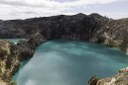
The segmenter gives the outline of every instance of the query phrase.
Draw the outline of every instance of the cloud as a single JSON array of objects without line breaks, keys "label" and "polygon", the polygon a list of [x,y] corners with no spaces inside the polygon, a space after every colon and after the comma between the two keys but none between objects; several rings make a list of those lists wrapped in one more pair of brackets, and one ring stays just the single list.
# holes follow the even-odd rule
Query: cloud
[{"label": "cloud", "polygon": [[68,7],[79,6],[84,5],[99,4],[106,4],[114,1],[118,1],[116,0],[80,0],[74,1],[70,0],[62,3],[57,1],[49,0],[0,0],[0,3],[5,4],[7,4],[13,6],[26,6],[41,7],[50,7],[48,8],[55,7]]},{"label": "cloud", "polygon": [[[74,11],[73,13],[69,12],[66,11],[71,10],[79,8],[81,11],[83,8],[87,8],[85,7],[89,5],[102,4],[106,4],[118,1],[116,0],[64,0],[62,3],[62,0],[0,0],[0,16],[1,16],[0,18],[4,19],[8,19],[25,18],[34,17],[47,16],[59,14],[74,14]],[[75,12],[76,14],[79,10]]]}]

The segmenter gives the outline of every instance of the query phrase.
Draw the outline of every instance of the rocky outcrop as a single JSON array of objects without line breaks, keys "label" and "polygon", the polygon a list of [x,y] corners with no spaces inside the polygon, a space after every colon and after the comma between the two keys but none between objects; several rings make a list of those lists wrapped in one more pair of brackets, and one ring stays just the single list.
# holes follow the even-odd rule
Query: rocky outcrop
[{"label": "rocky outcrop", "polygon": [[86,40],[94,42],[101,43],[106,45],[115,47],[127,52],[128,52],[128,47],[127,42],[128,44],[128,38],[125,36],[128,36],[128,20],[127,18],[116,20],[110,19],[106,17],[104,17],[96,13],[93,13],[89,15],[85,15],[85,14],[80,13],[75,15],[69,16],[63,15],[47,17],[35,18],[23,20],[14,20],[4,21],[0,21],[0,38],[28,38],[34,34],[38,33],[38,32],[42,34],[47,40],[56,39],[63,39],[82,40]]},{"label": "rocky outcrop", "polygon": [[39,33],[34,34],[31,38],[30,38],[27,40],[23,40],[19,41],[17,45],[14,44],[4,40],[0,40],[0,85],[15,85],[15,84],[12,80],[12,76],[17,72],[20,66],[21,62],[22,61],[32,57],[37,46],[38,46],[42,43],[46,42],[46,39]]},{"label": "rocky outcrop", "polygon": [[88,82],[89,85],[96,85],[99,80],[100,79],[95,76],[93,76]]},{"label": "rocky outcrop", "polygon": [[67,16],[63,15],[49,17],[37,18],[22,20],[16,20],[4,21],[0,23],[0,37],[3,38],[15,38],[20,37],[18,38],[30,37],[31,35],[36,33],[39,32],[45,37],[49,40],[50,39],[61,39],[59,38],[68,39],[77,39],[88,40],[90,37],[92,33],[95,28],[96,24],[96,21],[92,18],[84,14],[81,13],[76,15],[71,16]]},{"label": "rocky outcrop", "polygon": [[33,35],[27,40],[21,40],[18,42],[16,47],[19,51],[21,57],[20,58],[21,60],[25,60],[32,57],[35,51],[36,47],[37,47],[41,44],[46,42],[47,41],[46,38],[45,38],[39,33],[37,33]]},{"label": "rocky outcrop", "polygon": [[94,43],[95,42],[101,43],[105,45],[118,48],[126,52],[128,52],[127,50],[128,48],[128,37],[127,39],[128,33],[128,19],[126,18],[127,19],[112,20],[111,19],[107,20],[106,19],[104,20],[101,19],[101,20],[106,22],[102,23],[102,25],[95,30],[91,39]]},{"label": "rocky outcrop", "polygon": [[18,69],[16,68],[20,66],[19,55],[19,53],[16,48],[14,44],[6,41],[0,40],[0,85],[14,85],[14,84],[12,81],[11,83],[12,77]]},{"label": "rocky outcrop", "polygon": [[[128,33],[128,18],[121,19],[117,20],[110,19],[106,17],[104,17],[96,13],[90,14],[91,15],[87,15],[80,13],[76,15],[68,16],[62,15],[49,17],[35,18],[23,20],[14,20],[4,21],[0,21],[0,38],[30,38],[26,40],[22,40],[16,45],[12,44],[6,41],[0,41],[1,45],[0,46],[0,64],[1,70],[0,83],[5,83],[3,82],[9,83],[13,74],[18,70],[20,63],[20,61],[25,60],[33,56],[35,50],[38,45],[47,41],[47,40],[58,39],[62,39],[79,40],[90,41],[98,43],[101,43],[105,45],[115,47],[120,49],[128,54],[128,37],[127,39]],[[107,85],[106,82],[115,82],[117,78],[115,77],[120,75],[120,72],[119,75],[117,75],[113,78],[100,79],[96,77],[91,78],[89,82],[90,85]],[[124,83],[127,78],[127,76],[123,75],[123,78],[122,76]]]},{"label": "rocky outcrop", "polygon": [[92,77],[89,81],[89,85],[128,85],[128,68],[124,68],[120,70],[119,70],[118,74],[114,76],[113,77],[100,79],[96,77]]}]

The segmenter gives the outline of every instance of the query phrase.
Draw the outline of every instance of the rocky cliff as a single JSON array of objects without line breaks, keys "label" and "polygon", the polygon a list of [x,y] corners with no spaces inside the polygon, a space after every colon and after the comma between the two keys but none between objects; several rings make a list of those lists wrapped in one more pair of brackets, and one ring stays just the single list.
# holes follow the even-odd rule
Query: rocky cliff
[{"label": "rocky cliff", "polygon": [[[64,39],[79,40],[90,41],[98,43],[102,43],[102,44],[118,48],[126,52],[128,52],[128,37],[127,39],[128,33],[128,18],[116,20],[111,19],[107,18],[95,13],[88,15],[86,15],[81,13],[76,15],[71,16],[67,16],[63,15],[48,17],[35,18],[23,20],[18,20],[0,21],[0,38],[27,38],[27,40],[23,40],[19,41],[17,45],[15,45],[6,41],[0,40],[0,85],[12,85],[14,84],[11,80],[13,74],[19,69],[20,63],[20,62],[29,58],[32,57],[37,46],[47,41],[47,40],[58,39]],[[90,85],[121,85],[122,83],[121,82],[127,82],[127,71],[123,71],[112,78],[110,78],[100,79],[96,77],[91,78],[89,82]],[[114,84],[110,83],[114,81]],[[116,77],[120,76],[119,77],[119,78]],[[125,84],[122,85],[126,85],[126,83]]]},{"label": "rocky cliff", "polygon": [[13,75],[17,72],[20,66],[21,62],[22,61],[32,57],[37,46],[38,46],[42,43],[46,42],[46,40],[41,34],[37,33],[35,34],[27,40],[23,40],[19,41],[17,45],[14,44],[4,40],[0,40],[0,85],[13,85],[17,84],[12,80]]},{"label": "rocky cliff", "polygon": [[103,79],[98,78],[95,76],[90,79],[88,83],[90,84],[88,85],[128,85],[128,68],[126,67],[127,68],[120,69],[118,73],[118,74],[115,75],[115,76],[107,78],[103,78]]},{"label": "rocky cliff", "polygon": [[92,18],[88,16],[81,13],[76,15],[71,16],[67,16],[63,15],[49,17],[37,18],[22,20],[13,20],[0,22],[0,37],[3,38],[20,38],[29,37],[32,35],[30,34],[35,34],[36,32],[40,32],[42,35],[48,39],[57,39],[61,38],[70,39],[77,39],[88,40],[92,33],[95,28],[96,24],[95,20]]},{"label": "rocky cliff", "polygon": [[[102,18],[95,18],[96,21],[99,22],[98,26],[95,27],[97,27],[93,34],[92,38],[90,39],[94,42],[96,42],[101,43],[105,45],[118,48],[126,52],[128,52],[128,37],[127,39],[128,33],[128,18],[123,19],[115,20],[110,19],[101,17]],[[97,15],[93,15],[91,16],[95,16]]]},{"label": "rocky cliff", "polygon": [[4,21],[0,21],[0,38],[27,38],[31,36],[33,34],[37,33],[37,32],[42,34],[47,40],[56,39],[66,39],[85,40],[89,40],[93,42],[96,42],[101,43],[106,45],[115,47],[127,52],[128,50],[127,46],[128,38],[127,39],[128,31],[128,18],[115,20],[104,17],[96,13],[90,14],[91,15],[87,15],[80,13],[79,14],[70,16],[63,15],[47,17],[35,18],[23,20],[14,20]]},{"label": "rocky cliff", "polygon": [[14,73],[19,69],[15,69],[20,66],[19,55],[19,53],[16,49],[15,45],[12,43],[10,43],[6,41],[0,40],[0,85],[13,85],[13,82],[11,82],[12,75],[14,75]]}]

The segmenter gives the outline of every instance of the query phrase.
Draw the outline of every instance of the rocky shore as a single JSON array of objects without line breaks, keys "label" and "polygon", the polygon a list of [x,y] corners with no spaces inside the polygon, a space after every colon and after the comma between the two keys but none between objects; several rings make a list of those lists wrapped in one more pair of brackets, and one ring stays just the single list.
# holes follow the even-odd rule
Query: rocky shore
[{"label": "rocky shore", "polygon": [[[19,68],[21,61],[25,60],[32,57],[37,46],[49,40],[58,39],[63,39],[78,40],[89,41],[102,44],[109,46],[118,48],[128,54],[128,37],[127,39],[128,33],[128,18],[121,19],[115,20],[104,17],[96,13],[90,14],[91,15],[87,15],[80,13],[79,14],[71,16],[67,16],[63,15],[48,17],[35,18],[23,20],[16,20],[0,21],[0,38],[27,38],[27,40],[22,40],[17,43],[17,45],[14,44],[6,41],[0,40],[0,85],[12,85],[16,84],[12,81],[12,76],[16,73]],[[115,83],[116,79],[119,83],[117,76],[123,76],[121,81],[125,82],[127,79],[127,75],[122,74],[127,74],[127,72],[126,71],[122,71],[122,72],[111,78],[100,79],[96,77],[91,78],[89,82],[89,85],[121,85],[120,83],[118,84],[107,84],[114,81]],[[126,85],[126,84],[122,84],[125,85]]]},{"label": "rocky shore", "polygon": [[16,84],[12,79],[13,76],[18,70],[22,61],[32,57],[36,48],[37,47],[41,44],[45,42],[46,42],[46,40],[41,34],[37,33],[35,34],[30,38],[27,40],[22,40],[17,43],[17,45],[15,45],[15,44],[4,40],[0,40],[0,85],[16,85]]},{"label": "rocky shore", "polygon": [[128,18],[121,19],[115,20],[102,16],[96,13],[93,13],[89,15],[85,15],[85,14],[80,13],[75,15],[69,16],[63,15],[47,17],[34,18],[30,19],[22,20],[16,20],[0,21],[0,38],[28,38],[34,34],[38,32],[42,34],[47,40],[56,39],[68,39],[79,40],[90,41],[104,44],[110,46],[118,48],[126,52],[128,52],[128,47],[127,42],[128,44],[128,37],[127,39],[128,33]]},{"label": "rocky shore", "polygon": [[92,77],[89,81],[89,83],[88,81],[89,85],[128,85],[128,67],[122,69],[120,69],[118,73],[114,76],[109,78],[102,78],[104,79],[100,78],[102,79],[95,77],[97,76]]}]

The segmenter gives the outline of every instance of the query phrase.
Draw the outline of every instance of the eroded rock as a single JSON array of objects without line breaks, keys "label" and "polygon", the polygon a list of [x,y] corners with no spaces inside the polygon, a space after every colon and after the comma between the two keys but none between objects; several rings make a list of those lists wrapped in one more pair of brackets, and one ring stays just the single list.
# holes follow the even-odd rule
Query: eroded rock
[{"label": "eroded rock", "polygon": [[25,40],[20,40],[17,44],[17,46],[16,46],[20,53],[21,58],[20,56],[20,58],[22,61],[32,57],[35,51],[36,47],[37,47],[41,44],[46,42],[47,41],[45,37],[39,33],[35,33],[37,34],[33,34],[29,39]]},{"label": "eroded rock", "polygon": [[16,48],[14,44],[7,41],[1,40],[0,41],[0,85],[12,85],[12,82],[9,82],[12,80],[12,76],[16,73],[20,65],[19,57],[19,53]]},{"label": "eroded rock", "polygon": [[69,16],[64,15],[54,16],[48,17],[34,18],[23,20],[16,20],[0,21],[0,38],[28,38],[39,32],[48,40],[59,39],[63,39],[78,40],[82,40],[86,41],[86,40],[94,42],[102,43],[102,44],[118,48],[122,50],[123,51],[128,52],[127,48],[128,46],[128,37],[127,39],[128,33],[128,18],[121,19],[115,20],[111,19],[107,17],[102,16],[96,13],[93,13],[89,15],[85,15],[85,14],[80,13],[75,15]]},{"label": "eroded rock", "polygon": [[[47,40],[58,39],[82,40],[86,41],[86,40],[94,42],[101,43],[105,45],[115,47],[120,49],[128,54],[128,37],[127,39],[128,33],[128,18],[121,19],[117,20],[110,19],[106,17],[104,17],[98,14],[94,13],[87,16],[87,15],[81,13],[76,15],[71,16],[67,16],[63,15],[48,17],[37,18],[22,20],[18,20],[0,21],[0,38],[30,38],[27,40],[22,40],[16,45],[13,44],[6,41],[0,41],[0,83],[9,85],[9,84],[13,74],[18,70],[20,63],[20,61],[25,60],[32,57],[37,46],[38,46],[42,43],[46,42]],[[111,78],[99,79],[95,78],[95,77],[90,81],[90,85],[92,85],[96,83],[96,85],[115,85],[113,84],[120,85],[127,85],[127,72],[123,70],[124,71]]]},{"label": "eroded rock", "polygon": [[46,40],[39,32],[38,34],[34,34],[32,37],[27,40],[22,40],[17,43],[17,45],[14,44],[4,40],[0,40],[0,85],[15,85],[15,84],[12,80],[12,76],[17,72],[20,66],[21,62],[22,61],[32,57],[36,48],[36,47],[45,42],[46,42]]},{"label": "eroded rock", "polygon": [[95,81],[93,80],[97,78],[92,79],[88,80],[90,81],[89,85],[128,85],[128,67],[125,67],[127,68],[120,69],[118,73],[118,74],[115,75],[115,76],[108,78],[104,78],[100,79],[94,83],[93,82]]}]

